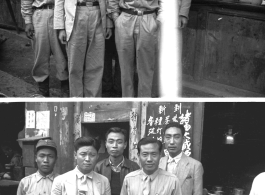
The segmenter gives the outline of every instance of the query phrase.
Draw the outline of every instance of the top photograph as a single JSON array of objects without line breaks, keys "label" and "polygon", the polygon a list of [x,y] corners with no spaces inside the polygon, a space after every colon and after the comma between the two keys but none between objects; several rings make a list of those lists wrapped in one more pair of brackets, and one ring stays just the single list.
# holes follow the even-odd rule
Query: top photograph
[{"label": "top photograph", "polygon": [[165,0],[2,0],[0,4],[0,97],[37,97],[65,98],[69,97],[120,98],[166,98],[181,97],[186,98],[203,97],[207,98],[230,97],[265,97],[265,0],[179,0],[175,1]]}]

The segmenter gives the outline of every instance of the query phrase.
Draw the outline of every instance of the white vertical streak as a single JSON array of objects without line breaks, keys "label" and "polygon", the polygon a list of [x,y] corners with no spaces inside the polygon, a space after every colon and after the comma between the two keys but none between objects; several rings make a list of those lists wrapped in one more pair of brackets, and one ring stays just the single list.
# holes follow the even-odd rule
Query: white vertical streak
[{"label": "white vertical streak", "polygon": [[180,35],[181,31],[178,27],[179,17],[179,0],[163,0],[161,7],[162,7],[161,18],[161,34],[160,51],[159,68],[160,76],[159,74],[160,94],[161,97],[181,97],[182,77],[182,72],[181,55],[182,43],[180,40]]}]

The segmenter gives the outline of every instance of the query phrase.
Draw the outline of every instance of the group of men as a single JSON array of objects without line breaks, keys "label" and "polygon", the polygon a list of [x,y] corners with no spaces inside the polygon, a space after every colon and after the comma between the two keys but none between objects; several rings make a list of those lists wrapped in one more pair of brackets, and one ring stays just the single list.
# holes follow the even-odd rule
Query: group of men
[{"label": "group of men", "polygon": [[57,149],[55,143],[51,140],[40,140],[36,146],[36,161],[38,168],[37,172],[22,179],[18,188],[17,195],[34,194],[69,195],[89,195],[87,194],[96,195],[156,195],[202,195],[203,191],[203,182],[202,178],[203,174],[203,168],[200,162],[192,158],[185,155],[182,151],[182,145],[185,140],[184,132],[184,127],[176,123],[171,123],[165,127],[165,148],[169,151],[169,156],[162,157],[162,142],[156,139],[149,137],[142,138],[137,145],[139,160],[141,167],[136,163],[126,158],[123,154],[127,146],[128,135],[126,130],[116,127],[110,128],[106,134],[106,146],[109,157],[98,162],[98,152],[100,148],[100,144],[97,140],[90,137],[81,137],[76,140],[74,144],[74,154],[77,166],[73,170],[58,176],[52,171],[57,158]]},{"label": "group of men", "polygon": [[[27,37],[33,40],[35,55],[34,66],[32,72],[33,77],[38,84],[40,94],[46,97],[49,97],[50,55],[53,54],[56,63],[57,77],[61,82],[61,97],[68,97],[70,88],[70,97],[100,97],[102,94],[102,79],[104,67],[105,39],[110,39],[113,33],[115,34],[115,41],[120,65],[122,97],[135,97],[134,77],[136,68],[138,76],[138,97],[151,97],[151,93],[155,66],[157,62],[158,36],[160,23],[158,17],[161,6],[161,0],[21,0],[21,12],[26,24],[25,29]],[[186,27],[188,16],[191,0],[179,0],[180,4],[180,28]],[[112,71],[112,63],[106,63],[107,69]]]}]

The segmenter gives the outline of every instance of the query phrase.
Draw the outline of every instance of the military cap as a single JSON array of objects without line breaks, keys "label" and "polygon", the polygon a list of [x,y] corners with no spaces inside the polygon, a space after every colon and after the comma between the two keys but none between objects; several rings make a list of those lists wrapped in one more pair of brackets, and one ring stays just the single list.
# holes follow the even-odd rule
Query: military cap
[{"label": "military cap", "polygon": [[57,152],[57,148],[55,142],[52,140],[47,139],[45,140],[39,140],[36,146],[36,150],[37,149],[40,147],[47,147],[54,148]]}]

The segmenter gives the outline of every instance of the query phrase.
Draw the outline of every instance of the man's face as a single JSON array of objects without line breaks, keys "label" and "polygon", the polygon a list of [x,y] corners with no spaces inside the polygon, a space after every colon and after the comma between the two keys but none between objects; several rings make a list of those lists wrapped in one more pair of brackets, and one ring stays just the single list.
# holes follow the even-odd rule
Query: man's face
[{"label": "man's face", "polygon": [[98,153],[96,149],[92,146],[82,146],[84,147],[80,147],[75,153],[75,158],[77,162],[78,168],[83,174],[86,174],[92,171],[94,168],[98,158]]},{"label": "man's face", "polygon": [[112,132],[108,134],[106,142],[106,147],[108,152],[110,156],[117,157],[122,156],[125,148],[126,148],[127,144],[125,141],[124,135],[120,133],[116,133]]},{"label": "man's face", "polygon": [[55,151],[51,149],[47,148],[42,148],[37,152],[35,161],[36,161],[38,168],[39,171],[41,175],[45,176],[49,174],[53,171],[57,158]]},{"label": "man's face", "polygon": [[142,145],[140,150],[140,154],[138,154],[140,162],[142,166],[143,170],[147,175],[151,175],[153,173],[158,169],[159,163],[161,156],[161,152],[159,151],[159,147],[157,143],[148,143],[150,144]]},{"label": "man's face", "polygon": [[165,143],[165,147],[168,151],[171,157],[174,157],[178,155],[182,150],[182,146],[185,138],[184,137],[180,129],[175,127],[171,127],[167,129],[166,128],[164,141]]}]

